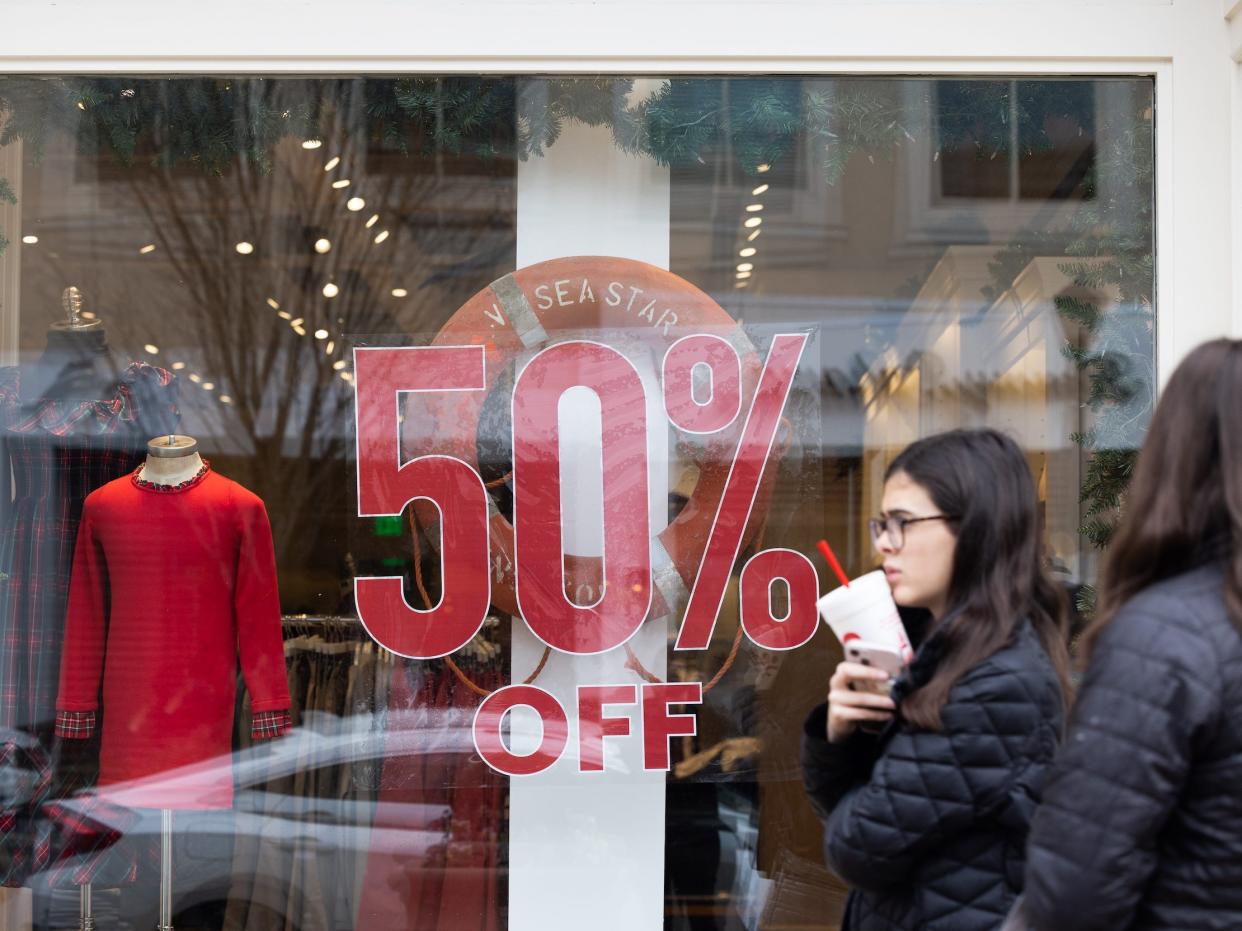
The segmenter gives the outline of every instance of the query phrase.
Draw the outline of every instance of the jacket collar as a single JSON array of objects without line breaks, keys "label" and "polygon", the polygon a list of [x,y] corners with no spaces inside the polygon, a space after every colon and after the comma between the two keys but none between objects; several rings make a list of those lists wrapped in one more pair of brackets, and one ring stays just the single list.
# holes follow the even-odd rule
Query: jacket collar
[{"label": "jacket collar", "polygon": [[955,615],[951,614],[938,623],[934,622],[930,615],[924,612],[917,621],[922,627],[909,629],[912,638],[918,645],[914,658],[893,684],[891,695],[899,706],[904,698],[930,681],[947,651],[948,641],[945,631]]}]

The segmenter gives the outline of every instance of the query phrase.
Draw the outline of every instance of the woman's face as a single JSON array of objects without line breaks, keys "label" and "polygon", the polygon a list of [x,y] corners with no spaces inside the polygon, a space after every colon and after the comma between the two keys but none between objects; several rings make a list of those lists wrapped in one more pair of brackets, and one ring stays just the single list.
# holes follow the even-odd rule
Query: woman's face
[{"label": "woman's face", "polygon": [[[883,567],[897,605],[929,609],[938,620],[943,614],[947,603],[953,569],[956,540],[946,520],[935,519],[906,524],[904,528],[904,540],[899,550],[887,531],[880,534],[876,544],[877,551],[883,556]],[[899,470],[884,483],[881,517],[921,518],[941,514],[924,487]]]}]

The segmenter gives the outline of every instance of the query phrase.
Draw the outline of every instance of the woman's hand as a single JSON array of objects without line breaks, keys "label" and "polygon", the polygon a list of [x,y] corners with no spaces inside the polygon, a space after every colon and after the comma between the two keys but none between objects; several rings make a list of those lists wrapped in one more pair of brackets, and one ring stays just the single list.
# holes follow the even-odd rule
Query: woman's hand
[{"label": "woman's hand", "polygon": [[[828,695],[827,738],[830,743],[841,743],[852,734],[860,722],[867,721],[885,722],[891,719],[896,706],[887,693],[888,673],[873,667],[844,661],[838,665],[830,682],[830,691]],[[883,693],[876,691],[877,686],[883,689]]]}]

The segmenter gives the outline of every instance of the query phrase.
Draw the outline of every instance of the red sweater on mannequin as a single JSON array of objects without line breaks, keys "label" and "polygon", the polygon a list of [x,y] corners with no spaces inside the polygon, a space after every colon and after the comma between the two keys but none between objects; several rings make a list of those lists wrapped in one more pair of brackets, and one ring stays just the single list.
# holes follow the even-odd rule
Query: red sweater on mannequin
[{"label": "red sweater on mannequin", "polygon": [[[87,736],[103,703],[99,786],[140,779],[230,754],[239,657],[259,736],[273,736],[287,728],[290,701],[283,652],[275,562],[270,526],[262,501],[247,489],[205,467],[199,476],[177,487],[140,482],[136,473],[107,483],[87,497],[75,550],[58,697],[58,731],[64,736]],[[183,780],[162,789],[157,779],[139,794],[145,806],[187,809],[227,807],[232,801],[232,778],[227,764],[204,767],[201,784]]]}]

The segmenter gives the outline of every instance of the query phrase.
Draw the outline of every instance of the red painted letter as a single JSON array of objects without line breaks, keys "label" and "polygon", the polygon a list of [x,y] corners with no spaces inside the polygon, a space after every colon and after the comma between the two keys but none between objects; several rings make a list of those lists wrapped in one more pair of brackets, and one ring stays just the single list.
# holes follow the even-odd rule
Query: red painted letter
[{"label": "red painted letter", "polygon": [[603,716],[603,705],[634,704],[637,700],[637,688],[633,685],[578,686],[579,740],[579,772],[596,772],[604,770],[604,755],[603,738],[609,736],[627,736],[630,732],[630,720],[624,716]]},{"label": "red painted letter", "polygon": [[[538,353],[518,376],[513,395],[514,511],[518,606],[534,635],[553,649],[579,655],[601,653],[625,643],[641,626],[651,602],[651,584],[645,391],[635,367],[617,351],[593,342],[573,341],[555,345]],[[588,387],[597,394],[601,405],[604,547],[603,595],[591,606],[579,606],[565,596],[562,535],[558,408],[563,393],[576,385]]]},{"label": "red painted letter", "polygon": [[[568,739],[568,725],[566,712],[554,696],[542,689],[529,685],[511,685],[499,689],[488,696],[476,711],[473,726],[473,738],[476,749],[485,762],[497,771],[512,776],[530,775],[545,770],[560,758]],[[542,733],[537,748],[529,754],[519,755],[511,752],[502,735],[503,721],[509,711],[519,705],[525,705],[535,710],[540,717]]]},{"label": "red painted letter", "polygon": [[354,580],[358,616],[372,637],[382,646],[400,655],[420,659],[439,657],[461,648],[477,633],[485,619],[490,600],[487,493],[477,473],[463,461],[445,456],[423,456],[403,464],[400,460],[398,407],[400,391],[482,390],[484,386],[484,356],[482,347],[453,347],[372,348],[355,350],[357,457],[359,516],[398,516],[410,502],[421,498],[433,502],[440,512],[442,597],[429,611],[413,608],[405,601],[401,577],[365,577]]},{"label": "red painted letter", "polygon": [[666,683],[646,684],[642,685],[642,701],[644,760],[644,770],[666,770],[670,768],[669,738],[673,736],[695,735],[697,718],[690,714],[669,714],[669,706],[676,704],[697,704],[702,702],[702,683],[690,683]]},{"label": "red painted letter", "polygon": [[[789,650],[802,646],[812,638],[818,626],[816,602],[818,595],[818,579],[814,565],[801,553],[787,549],[770,549],[757,554],[744,565],[739,581],[741,623],[748,637],[758,646],[775,651]],[[788,612],[780,619],[774,617],[771,604],[771,584],[778,579],[785,581],[789,594]]]},{"label": "red painted letter", "polygon": [[[663,361],[663,388],[665,408],[670,421],[685,432],[702,434],[719,431],[735,420],[741,408],[741,368],[738,353],[728,342],[719,336],[699,334],[681,338],[670,347]],[[693,371],[702,364],[711,374],[711,393],[702,403],[694,396]]]}]

